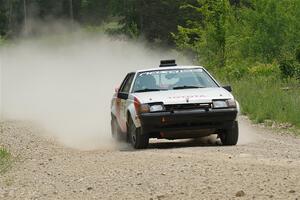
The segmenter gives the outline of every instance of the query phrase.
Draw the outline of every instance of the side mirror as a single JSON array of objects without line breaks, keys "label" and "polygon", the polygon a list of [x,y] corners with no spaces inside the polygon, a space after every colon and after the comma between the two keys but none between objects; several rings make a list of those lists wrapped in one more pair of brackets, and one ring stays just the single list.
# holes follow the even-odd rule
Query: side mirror
[{"label": "side mirror", "polygon": [[118,92],[117,97],[121,99],[127,100],[129,95],[126,93]]},{"label": "side mirror", "polygon": [[230,92],[232,92],[232,87],[230,86],[223,86],[224,89]]}]

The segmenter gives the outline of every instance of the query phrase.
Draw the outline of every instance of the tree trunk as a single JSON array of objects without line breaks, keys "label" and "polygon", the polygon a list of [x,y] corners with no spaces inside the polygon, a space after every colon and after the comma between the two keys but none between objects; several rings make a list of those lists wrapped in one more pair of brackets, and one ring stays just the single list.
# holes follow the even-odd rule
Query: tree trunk
[{"label": "tree trunk", "polygon": [[26,36],[28,32],[28,31],[27,27],[28,29],[27,24],[27,4],[26,0],[23,0],[23,4],[24,14],[24,32]]},{"label": "tree trunk", "polygon": [[72,25],[73,25],[74,18],[73,9],[73,0],[69,0],[70,8],[70,12],[69,10],[70,14],[70,17]]}]

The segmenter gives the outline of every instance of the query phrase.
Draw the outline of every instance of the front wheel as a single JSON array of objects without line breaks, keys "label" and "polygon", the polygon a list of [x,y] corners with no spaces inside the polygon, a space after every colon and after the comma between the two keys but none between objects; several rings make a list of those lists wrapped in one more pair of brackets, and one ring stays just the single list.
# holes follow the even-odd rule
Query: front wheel
[{"label": "front wheel", "polygon": [[224,133],[220,134],[219,136],[223,145],[229,146],[236,145],[238,141],[239,133],[238,122],[236,121],[234,121],[231,126],[227,129],[226,129]]},{"label": "front wheel", "polygon": [[149,135],[142,130],[142,128],[136,128],[131,118],[130,117],[128,124],[128,136],[129,141],[133,147],[133,148],[138,149],[144,149],[148,147],[149,141]]}]

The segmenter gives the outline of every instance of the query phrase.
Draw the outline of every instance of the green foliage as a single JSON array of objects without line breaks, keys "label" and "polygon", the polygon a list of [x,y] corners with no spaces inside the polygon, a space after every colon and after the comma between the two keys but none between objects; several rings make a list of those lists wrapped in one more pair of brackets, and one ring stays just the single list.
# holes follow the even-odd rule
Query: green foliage
[{"label": "green foliage", "polygon": [[198,14],[201,20],[197,20],[190,19],[186,24],[188,25],[185,27],[178,26],[178,35],[174,34],[173,36],[178,47],[183,50],[190,49],[198,55],[197,60],[203,63],[216,66],[225,66],[226,58],[225,50],[226,46],[226,28],[228,19],[228,15],[230,8],[230,3],[226,0],[222,1],[198,0],[198,5],[186,4],[180,8],[184,9],[188,9]]},{"label": "green foliage", "polygon": [[0,148],[0,174],[5,172],[8,169],[11,164],[11,154],[5,149],[1,147]]},{"label": "green foliage", "polygon": [[236,29],[235,37],[239,40],[235,41],[231,41],[233,46],[237,47],[237,50],[241,52],[241,57],[250,58],[258,60],[261,62],[272,62],[274,58],[279,57],[281,48],[283,46],[287,30],[286,23],[287,21],[286,16],[281,14],[283,8],[281,4],[276,0],[262,0],[260,1],[254,1],[254,5],[253,9],[245,9],[241,14],[242,16],[240,21],[235,20],[232,24],[234,29]]},{"label": "green foliage", "polygon": [[195,52],[197,60],[203,64],[216,67],[230,65],[235,65],[241,62],[249,64],[256,62],[265,63],[272,63],[287,54],[292,54],[300,43],[300,0],[285,0],[281,1],[275,0],[262,0],[242,1],[220,0],[216,1],[198,0],[196,5],[185,4],[181,9],[188,9],[203,20],[193,19],[186,20],[185,26],[178,26],[178,34],[174,34],[175,43],[179,49],[189,49]]},{"label": "green foliage", "polygon": [[249,65],[240,63],[242,64],[236,64],[228,65],[225,67],[221,69],[215,68],[214,70],[216,74],[220,77],[220,79],[228,81],[228,82],[240,80],[244,78],[245,77],[280,77],[281,72],[279,68],[278,64],[271,64],[255,63],[254,65],[250,66]]},{"label": "green foliage", "polygon": [[82,0],[79,2],[78,9],[77,13],[78,11],[77,17],[78,21],[84,24],[87,24],[91,26],[98,26],[100,25],[112,14],[110,0],[100,0],[102,1],[96,0]]},{"label": "green foliage", "polygon": [[248,75],[252,77],[279,77],[280,73],[279,68],[277,64],[266,64],[258,63],[254,65],[256,66],[250,67],[248,69]]},{"label": "green foliage", "polygon": [[117,31],[120,27],[120,26],[116,21],[112,21],[108,23],[104,23],[98,26],[94,25],[88,25],[84,27],[84,30],[91,33],[104,33],[113,34],[116,29]]},{"label": "green foliage", "polygon": [[8,25],[7,10],[8,12],[7,8],[7,4],[4,0],[0,0],[0,37],[5,35],[8,29]]},{"label": "green foliage", "polygon": [[[299,81],[295,78],[287,77],[282,80],[282,64],[269,64],[257,63],[249,67],[245,67],[248,65],[233,65],[227,66],[221,69],[215,70],[215,72],[220,79],[227,83],[230,83],[233,87],[233,91],[235,96],[241,105],[242,113],[248,115],[253,120],[258,123],[262,123],[266,120],[269,120],[286,123],[290,123],[300,128],[300,106],[299,108],[300,100],[300,94]],[[294,59],[292,63],[297,63]]]},{"label": "green foliage", "polygon": [[156,0],[152,1],[140,0],[118,0],[118,6],[114,6],[114,14],[123,18],[120,21],[121,26],[122,24],[121,32],[133,37],[142,36],[150,42],[171,45],[173,44],[173,40],[170,33],[173,32],[177,32],[177,25],[181,25],[189,14],[184,11],[180,10],[181,5],[186,2],[192,2],[196,0]]},{"label": "green foliage", "polygon": [[4,38],[0,36],[0,46],[4,44],[5,40]]},{"label": "green foliage", "polygon": [[287,58],[281,60],[279,68],[280,68],[281,72],[283,78],[289,78],[294,77],[300,80],[300,49],[299,47],[296,51],[295,56],[292,55],[286,56]]},{"label": "green foliage", "polygon": [[293,60],[282,60],[279,67],[284,78],[288,78],[295,77],[299,79],[300,79],[300,63],[298,61],[291,59]]},{"label": "green foliage", "polygon": [[296,51],[296,59],[300,64],[300,47],[298,47]]},{"label": "green foliage", "polygon": [[[300,128],[300,120],[299,116],[300,110],[299,103],[300,105],[300,90],[297,86],[297,81],[290,79],[286,81],[282,81],[275,77],[251,77],[249,76],[237,81],[231,81],[234,89],[234,93],[238,100],[241,106],[243,113],[249,115],[251,119],[255,121],[260,123],[267,119],[276,121],[281,122],[288,122]],[[290,89],[284,89],[288,87]]]},{"label": "green foliage", "polygon": [[247,68],[241,66],[235,65],[230,65],[225,67],[221,70],[218,69],[216,73],[217,74],[221,74],[219,75],[221,79],[224,79],[228,81],[234,80],[238,80],[245,76],[246,76],[247,72],[248,74]]}]

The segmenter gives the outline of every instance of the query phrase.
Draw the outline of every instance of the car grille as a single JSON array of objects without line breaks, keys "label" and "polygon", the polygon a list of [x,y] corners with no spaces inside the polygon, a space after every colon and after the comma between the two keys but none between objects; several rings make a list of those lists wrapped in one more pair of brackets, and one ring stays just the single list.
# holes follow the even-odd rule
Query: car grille
[{"label": "car grille", "polygon": [[199,109],[203,109],[207,110],[211,108],[211,104],[209,103],[201,104],[203,103],[195,103],[191,104],[179,104],[165,105],[166,111],[171,111],[169,112],[180,110],[190,110]]}]

